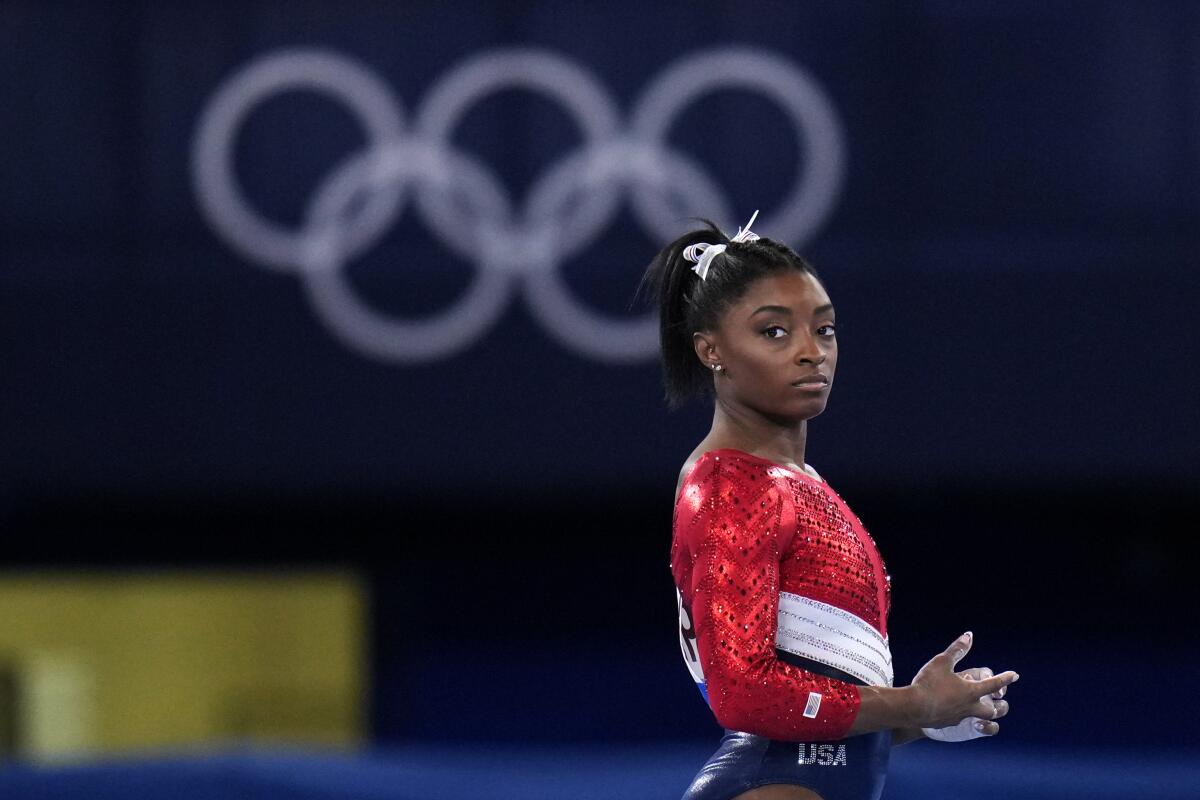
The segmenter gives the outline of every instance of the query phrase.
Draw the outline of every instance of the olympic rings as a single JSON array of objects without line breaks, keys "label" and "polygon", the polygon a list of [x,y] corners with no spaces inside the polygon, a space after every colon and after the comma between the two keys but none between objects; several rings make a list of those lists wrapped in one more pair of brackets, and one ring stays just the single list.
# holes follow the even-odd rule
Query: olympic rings
[{"label": "olympic rings", "polygon": [[[245,259],[268,268],[293,272],[302,280],[315,310],[338,338],[365,355],[400,363],[418,363],[449,357],[469,347],[499,318],[519,283],[532,314],[557,341],[583,356],[624,364],[652,358],[658,350],[655,315],[620,320],[581,305],[559,275],[558,268],[593,242],[612,221],[627,193],[637,218],[652,237],[665,242],[677,235],[680,218],[701,213],[727,221],[735,217],[719,187],[695,161],[667,144],[671,121],[700,96],[725,87],[759,92],[781,107],[795,128],[800,156],[797,179],[778,210],[764,212],[760,227],[800,247],[831,213],[844,174],[842,139],[836,114],[816,82],[796,65],[776,55],[740,47],[708,51],[675,62],[644,90],[623,130],[616,103],[586,70],[553,52],[521,48],[485,52],[464,62],[437,81],[409,129],[402,105],[373,73],[349,57],[321,50],[289,49],[260,56],[222,84],[200,116],[192,151],[192,177],[200,208],[218,235]],[[291,230],[266,219],[246,201],[236,181],[233,162],[237,135],[252,109],[276,94],[300,89],[320,92],[345,105],[363,127],[369,145],[334,167],[313,194],[302,225]],[[343,275],[342,267],[377,243],[412,196],[421,220],[446,247],[478,268],[464,296],[427,319],[392,319],[361,302]],[[471,155],[453,147],[452,134],[459,120],[482,98],[513,87],[544,95],[564,107],[582,135],[582,145],[547,168],[518,207],[492,170]]]}]

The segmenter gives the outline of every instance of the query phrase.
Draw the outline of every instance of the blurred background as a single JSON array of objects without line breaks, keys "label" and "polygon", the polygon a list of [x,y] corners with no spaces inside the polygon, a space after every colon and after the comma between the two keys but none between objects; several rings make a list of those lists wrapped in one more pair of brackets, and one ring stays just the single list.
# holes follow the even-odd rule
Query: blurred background
[{"label": "blurred background", "polygon": [[1198,593],[1189,548],[1200,506],[1200,350],[1194,311],[1200,303],[1200,6],[1190,2],[407,2],[4,2],[0,7],[0,354],[6,380],[0,395],[0,795],[7,797],[677,797],[721,736],[680,660],[668,551],[676,472],[711,420],[703,402],[669,413],[662,400],[652,311],[635,296],[649,258],[699,214],[732,231],[761,208],[755,231],[789,242],[814,262],[839,310],[840,367],[828,410],[811,424],[808,457],[873,531],[894,577],[892,640],[899,682],[967,628],[977,635],[968,663],[1021,672],[1000,738],[956,746],[922,742],[896,751],[885,798],[1200,797],[1200,744],[1194,731]]}]

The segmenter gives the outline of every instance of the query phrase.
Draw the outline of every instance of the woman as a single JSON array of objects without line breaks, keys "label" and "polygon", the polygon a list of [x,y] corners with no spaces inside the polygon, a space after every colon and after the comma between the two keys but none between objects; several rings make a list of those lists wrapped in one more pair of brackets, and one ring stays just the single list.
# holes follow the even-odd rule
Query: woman
[{"label": "woman", "polygon": [[923,737],[954,741],[996,734],[1009,706],[1003,692],[1018,676],[1011,671],[995,676],[986,668],[953,672],[972,644],[969,631],[924,665],[909,686],[894,687],[887,633],[891,583],[876,545],[844,502],[805,461],[807,422],[825,409],[838,358],[833,305],[812,267],[788,247],[749,232],[754,219],[730,239],[713,226],[687,234],[666,247],[652,263],[646,276],[659,295],[662,356],[667,396],[672,405],[708,389],[716,399],[712,428],[684,463],[677,489],[671,562],[679,600],[681,650],[691,673],[726,735],[686,792],[684,800],[860,800],[880,797],[891,746]]}]

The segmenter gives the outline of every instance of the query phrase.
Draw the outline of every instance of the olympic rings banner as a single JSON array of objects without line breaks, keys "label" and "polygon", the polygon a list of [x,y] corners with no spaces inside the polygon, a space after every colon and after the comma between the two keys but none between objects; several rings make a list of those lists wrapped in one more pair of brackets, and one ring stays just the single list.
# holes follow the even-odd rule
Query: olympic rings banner
[{"label": "olympic rings banner", "polygon": [[[595,312],[565,285],[558,272],[564,262],[601,242],[620,204],[629,203],[647,234],[660,244],[679,236],[687,219],[712,215],[727,225],[739,215],[712,173],[686,153],[673,149],[665,137],[683,109],[718,90],[734,88],[763,94],[782,108],[794,130],[802,168],[779,207],[766,209],[759,227],[799,248],[811,238],[834,208],[842,180],[843,142],[835,110],[817,82],[790,59],[761,49],[717,47],[679,60],[651,78],[625,121],[617,104],[595,75],[559,53],[514,47],[477,54],[451,68],[430,88],[410,127],[402,104],[371,69],[345,55],[321,50],[289,50],[266,54],[240,69],[219,88],[200,118],[193,151],[194,184],[205,216],[227,244],[254,265],[294,273],[303,284],[316,315],[343,341],[363,354],[400,362],[438,360],[462,351],[494,324],[516,288],[546,333],[583,357],[624,363],[655,358],[658,349],[654,315],[621,322]],[[368,147],[332,168],[308,202],[302,227],[288,230],[264,218],[241,194],[234,171],[234,151],[240,126],[255,107],[286,91],[304,89],[322,93],[346,106],[368,138]],[[373,245],[410,200],[444,247],[474,265],[476,277],[460,299],[423,321],[399,320],[378,313],[358,298],[341,273],[347,262]],[[461,119],[484,97],[513,88],[543,94],[567,112],[581,134],[580,146],[546,166],[524,198],[516,198],[486,163],[454,146],[452,136]],[[358,212],[349,211],[353,199],[367,197]]]},{"label": "olympic rings banner", "polygon": [[[760,209],[755,232],[787,242],[813,261],[838,309],[839,368],[827,411],[812,424],[811,461],[834,481],[872,485],[1122,480],[1131,469],[1149,480],[1176,481],[1200,461],[1200,431],[1195,431],[1196,253],[1200,251],[1200,142],[1195,138],[1200,51],[1174,39],[1200,27],[1200,9],[1163,0],[1105,6],[1104,15],[1028,0],[1005,3],[422,3],[66,4],[13,0],[0,5],[0,60],[12,84],[0,109],[0,325],[9,390],[0,398],[0,499],[80,493],[244,493],[249,488],[373,487],[389,496],[455,490],[466,472],[490,491],[572,497],[579,488],[671,487],[680,462],[710,422],[704,403],[669,414],[662,401],[653,310],[637,293],[644,268],[663,243],[704,216],[731,231]],[[1136,388],[1113,388],[1114,354],[1134,352]],[[1093,435],[1125,420],[1120,436]]]}]

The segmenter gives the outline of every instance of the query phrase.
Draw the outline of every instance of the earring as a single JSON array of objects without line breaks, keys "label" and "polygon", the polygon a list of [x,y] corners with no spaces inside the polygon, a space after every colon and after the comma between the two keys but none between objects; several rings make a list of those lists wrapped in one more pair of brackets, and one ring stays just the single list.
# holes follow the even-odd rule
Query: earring
[{"label": "earring", "polygon": [[724,367],[720,364],[714,363],[710,365],[712,369],[716,372],[720,372],[723,368]]}]

